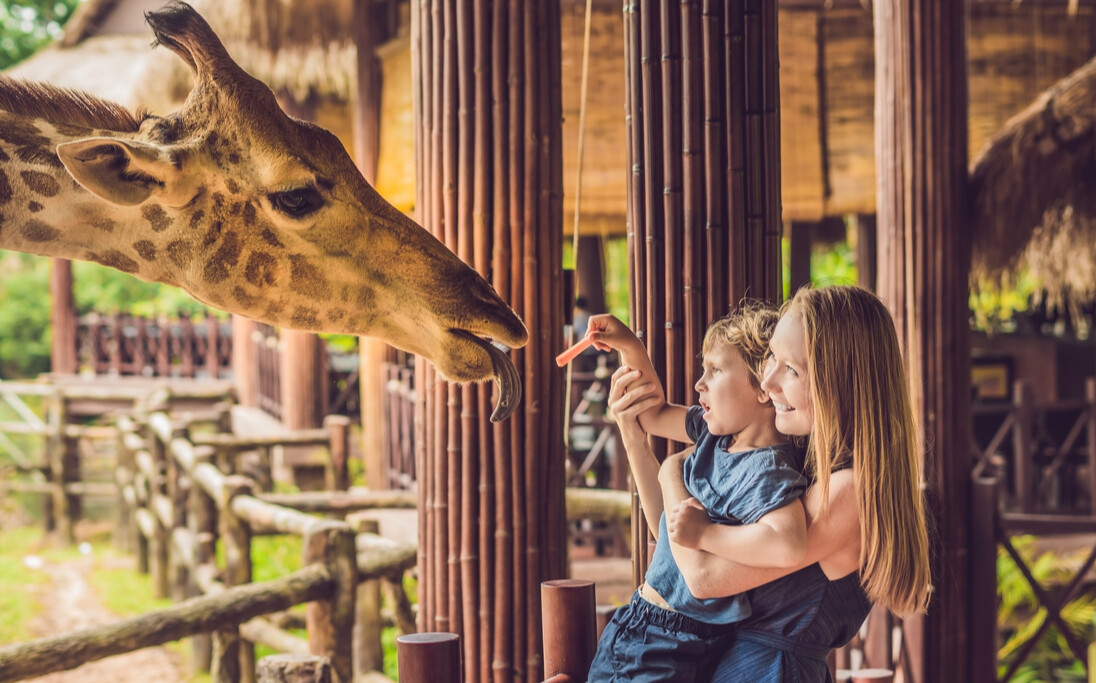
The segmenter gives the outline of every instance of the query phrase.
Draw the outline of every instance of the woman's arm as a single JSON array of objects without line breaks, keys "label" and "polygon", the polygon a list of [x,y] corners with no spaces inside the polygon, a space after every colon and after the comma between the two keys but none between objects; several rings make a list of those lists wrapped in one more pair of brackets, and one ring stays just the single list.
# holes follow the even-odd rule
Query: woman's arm
[{"label": "woman's arm", "polygon": [[646,433],[640,425],[637,417],[659,401],[658,396],[641,397],[650,392],[630,390],[641,379],[639,371],[622,366],[613,373],[607,404],[619,429],[633,479],[648,526],[657,533],[660,518],[664,510],[662,496],[658,483],[659,464],[650,448]]},{"label": "woman's arm", "polygon": [[666,511],[666,520],[669,539],[680,546],[713,554],[725,559],[760,568],[785,568],[797,566],[806,557],[807,543],[807,527],[803,501],[797,497],[789,503],[764,515],[754,523],[738,525],[717,524],[711,521],[705,509],[693,497]]},{"label": "woman's arm", "polygon": [[[790,566],[779,568],[758,568],[738,563],[710,553],[680,546],[669,539],[672,553],[692,594],[698,598],[715,598],[741,593],[787,575],[817,562],[829,576],[837,577],[855,570],[859,562],[859,524],[852,471],[845,470],[832,474],[830,481],[829,501],[824,511],[817,487],[810,487],[804,496],[807,521],[806,553],[801,561]],[[685,497],[674,499],[674,487],[663,480],[671,478],[665,465],[660,475],[665,505],[669,508],[683,501]],[[727,554],[732,556],[736,549],[729,549]]]}]

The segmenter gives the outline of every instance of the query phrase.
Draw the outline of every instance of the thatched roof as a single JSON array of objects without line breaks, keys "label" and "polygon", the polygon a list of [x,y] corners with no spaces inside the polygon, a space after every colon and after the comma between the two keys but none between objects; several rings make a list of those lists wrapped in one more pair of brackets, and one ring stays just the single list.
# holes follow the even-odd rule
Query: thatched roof
[{"label": "thatched roof", "polygon": [[316,95],[347,100],[353,93],[357,70],[354,37],[354,0],[310,0],[306,2],[279,0],[191,0],[191,4],[204,16],[221,38],[229,52],[241,67],[276,91],[285,91],[301,102]]},{"label": "thatched roof", "polygon": [[971,182],[973,249],[972,276],[977,284],[993,286],[1025,266],[1046,289],[1052,303],[1065,299],[1077,302],[1096,299],[1096,57],[1042,93],[1031,105],[1007,122],[972,163]]}]

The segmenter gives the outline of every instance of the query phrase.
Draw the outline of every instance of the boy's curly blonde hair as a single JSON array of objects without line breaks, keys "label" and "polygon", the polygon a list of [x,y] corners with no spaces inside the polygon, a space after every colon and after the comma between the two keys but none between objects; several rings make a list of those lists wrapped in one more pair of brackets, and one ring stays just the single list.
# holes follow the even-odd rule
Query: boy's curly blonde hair
[{"label": "boy's curly blonde hair", "polygon": [[755,300],[744,300],[732,312],[713,323],[706,332],[702,346],[702,354],[709,354],[716,344],[726,344],[737,351],[751,372],[751,383],[755,388],[759,388],[769,350],[769,342],[779,318],[778,311],[769,304]]}]

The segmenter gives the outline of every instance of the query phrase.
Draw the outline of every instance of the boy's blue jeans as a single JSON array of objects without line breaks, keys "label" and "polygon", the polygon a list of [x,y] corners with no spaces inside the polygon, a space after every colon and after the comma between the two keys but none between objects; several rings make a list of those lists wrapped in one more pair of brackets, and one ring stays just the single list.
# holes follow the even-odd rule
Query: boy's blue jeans
[{"label": "boy's blue jeans", "polygon": [[637,591],[629,604],[618,609],[602,633],[588,678],[589,683],[614,682],[685,682],[710,681],[716,665],[733,637],[733,625],[704,623],[678,613],[660,608],[644,600]]}]

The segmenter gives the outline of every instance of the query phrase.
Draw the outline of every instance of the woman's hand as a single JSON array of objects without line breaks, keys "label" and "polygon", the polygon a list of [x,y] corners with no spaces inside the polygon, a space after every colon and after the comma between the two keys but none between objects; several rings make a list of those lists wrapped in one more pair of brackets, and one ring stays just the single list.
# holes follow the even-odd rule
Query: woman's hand
[{"label": "woman's hand", "polygon": [[669,539],[674,543],[683,547],[698,550],[704,550],[701,543],[701,538],[705,532],[712,524],[705,508],[694,498],[690,497],[672,507],[666,514],[666,522]]},{"label": "woman's hand", "polygon": [[616,422],[626,446],[637,439],[645,440],[647,435],[640,424],[638,418],[643,412],[658,405],[661,401],[656,385],[650,382],[644,382],[641,371],[622,365],[612,375],[607,404],[613,418]]}]

